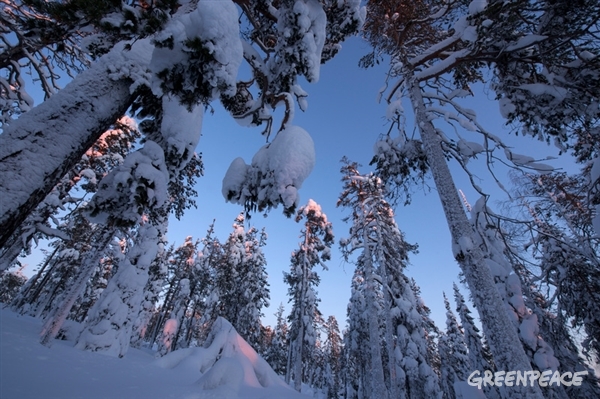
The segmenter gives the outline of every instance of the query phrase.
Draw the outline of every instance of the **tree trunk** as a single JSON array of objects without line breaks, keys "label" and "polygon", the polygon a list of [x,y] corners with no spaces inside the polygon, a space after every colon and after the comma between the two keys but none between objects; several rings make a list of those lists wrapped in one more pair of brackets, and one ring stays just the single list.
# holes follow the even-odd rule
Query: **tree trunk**
[{"label": "tree trunk", "polygon": [[94,234],[94,242],[98,242],[99,245],[87,252],[82,261],[77,277],[68,291],[65,295],[62,302],[48,318],[42,329],[40,341],[44,346],[50,346],[53,340],[57,335],[69,314],[73,305],[84,289],[88,280],[93,274],[96,264],[102,253],[113,237],[114,229],[99,228]]},{"label": "tree trunk", "polygon": [[368,235],[368,230],[365,226],[363,229],[364,261],[366,288],[365,296],[368,316],[367,317],[369,336],[369,341],[371,388],[371,394],[373,398],[384,399],[388,399],[388,391],[385,382],[381,351],[381,341],[380,343],[378,308],[376,304],[377,300],[376,285],[374,275],[375,271],[372,262],[372,257],[370,249],[370,241]]},{"label": "tree trunk", "polygon": [[[497,369],[501,371],[531,370],[531,366],[521,344],[516,330],[507,313],[488,266],[486,264],[481,250],[475,244],[472,227],[464,211],[463,206],[442,150],[441,141],[428,117],[419,84],[411,75],[409,83],[410,98],[414,109],[416,122],[419,127],[423,144],[451,234],[455,256],[463,272],[473,297],[473,301],[479,312],[484,333],[489,341]],[[534,386],[515,386],[510,389],[511,399],[543,399],[540,389],[535,383]]]},{"label": "tree trunk", "polygon": [[[131,80],[125,78],[115,79],[110,77],[109,67],[118,68],[125,60],[133,57],[142,58],[143,51],[125,51],[122,45],[118,45],[89,69],[80,74],[62,90],[12,123],[0,136],[0,247],[2,247],[11,235],[68,171],[72,169],[91,145],[128,109],[134,98],[130,91]],[[150,62],[151,50],[146,59],[135,59],[138,65]],[[148,46],[145,41],[138,41],[133,47]]]},{"label": "tree trunk", "polygon": [[119,266],[117,272],[90,311],[88,319],[76,342],[75,347],[82,350],[99,351],[122,358],[129,348],[134,320],[138,316],[143,296],[143,292],[148,280],[148,271],[150,264],[156,257],[161,232],[149,223],[145,223],[139,228],[136,242],[127,253],[126,258]]}]

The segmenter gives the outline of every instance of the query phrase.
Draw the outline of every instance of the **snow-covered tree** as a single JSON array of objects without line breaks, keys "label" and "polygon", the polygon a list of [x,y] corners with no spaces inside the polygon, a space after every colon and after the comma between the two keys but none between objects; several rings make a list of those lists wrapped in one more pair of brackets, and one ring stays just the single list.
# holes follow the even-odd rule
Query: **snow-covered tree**
[{"label": "snow-covered tree", "polygon": [[542,0],[530,0],[511,2],[492,1],[481,5],[469,23],[477,28],[469,39],[467,58],[476,57],[486,58],[493,62],[494,80],[493,88],[500,102],[502,112],[509,122],[518,122],[522,133],[532,135],[566,148],[572,147],[576,156],[583,161],[598,157],[598,139],[600,112],[597,103],[600,93],[600,78],[596,72],[600,65],[600,49],[597,38],[600,8],[595,0],[583,0],[576,4]]},{"label": "snow-covered tree", "polygon": [[[108,354],[119,357],[124,356],[129,347],[136,317],[143,299],[143,290],[148,280],[148,270],[158,251],[159,239],[159,231],[149,223],[145,223],[138,228],[136,242],[127,253],[124,260],[120,263],[117,272],[91,310],[89,317],[76,343],[76,348],[94,351],[102,351]],[[43,343],[47,344],[52,337],[49,328],[43,339]]]},{"label": "snow-covered tree", "polygon": [[287,359],[288,355],[289,337],[288,338],[289,330],[286,319],[283,314],[285,309],[281,303],[275,314],[276,318],[276,323],[270,343],[270,345],[266,348],[265,359],[277,374],[282,375],[286,374]]},{"label": "snow-covered tree", "polygon": [[347,310],[347,319],[348,327],[344,334],[344,353],[343,384],[344,398],[351,399],[365,398],[369,391],[370,387],[370,372],[368,367],[369,363],[368,345],[365,344],[369,339],[368,323],[364,291],[365,287],[364,274],[361,263],[357,262],[352,281],[351,288],[351,294]]},{"label": "snow-covered tree", "polygon": [[592,351],[596,353],[596,360],[600,351],[597,337],[600,332],[600,323],[596,315],[599,311],[597,301],[584,299],[594,298],[599,288],[600,270],[599,241],[592,223],[594,208],[587,189],[588,183],[585,173],[569,176],[565,173],[554,173],[543,176],[527,175],[513,179],[516,183],[515,196],[526,212],[526,217],[521,222],[521,230],[526,236],[526,248],[530,257],[515,254],[516,263],[522,262],[539,271],[540,284],[552,292],[549,302],[556,314],[570,320],[573,326],[582,327],[585,334],[583,347],[586,352]]},{"label": "snow-covered tree", "polygon": [[421,289],[412,277],[410,280],[410,286],[416,301],[416,310],[423,319],[423,323],[424,334],[427,345],[427,362],[439,376],[440,364],[440,359],[437,346],[437,342],[442,333],[431,317],[431,309],[426,304],[421,295]]},{"label": "snow-covered tree", "polygon": [[197,249],[199,242],[193,240],[191,236],[188,236],[182,245],[174,250],[171,265],[174,270],[173,276],[170,282],[172,290],[168,303],[164,303],[162,310],[169,313],[164,324],[162,335],[159,341],[159,345],[158,354],[163,355],[179,347],[178,340],[180,338],[189,303],[192,295],[192,290],[190,278],[194,266]]},{"label": "snow-covered tree", "polygon": [[342,369],[341,368],[343,344],[337,320],[332,314],[328,318],[325,325],[326,337],[323,347],[325,361],[324,376],[325,384],[327,391],[327,399],[336,399],[340,396],[341,392]]},{"label": "snow-covered tree", "polygon": [[[437,376],[429,363],[428,345],[425,328],[425,320],[418,311],[418,302],[412,290],[410,280],[402,273],[408,262],[408,253],[415,250],[417,246],[406,243],[403,235],[396,224],[392,207],[385,199],[383,183],[380,178],[372,174],[362,175],[357,170],[358,164],[347,162],[343,169],[344,190],[337,204],[350,208],[353,225],[350,229],[350,237],[341,241],[341,247],[346,259],[354,250],[360,250],[358,261],[362,265],[366,279],[365,298],[369,336],[369,344],[372,391],[385,396],[413,398],[424,397],[440,397],[441,393]],[[380,323],[381,319],[383,346],[380,340]],[[387,356],[381,356],[383,350]]]},{"label": "snow-covered tree", "polygon": [[[380,169],[388,169],[385,175],[393,178],[386,181],[406,187],[415,175],[422,176],[427,169],[431,172],[446,218],[452,239],[453,253],[461,268],[471,291],[498,367],[509,370],[525,370],[531,367],[523,349],[513,344],[518,340],[517,332],[509,319],[481,250],[475,243],[475,235],[464,210],[447,163],[447,156],[456,159],[465,170],[468,159],[480,152],[493,147],[508,148],[496,137],[489,134],[478,124],[474,113],[459,104],[456,99],[469,94],[468,84],[480,78],[477,62],[461,63],[463,57],[468,54],[469,32],[477,28],[470,25],[468,14],[476,15],[486,3],[473,0],[468,6],[462,2],[416,2],[409,6],[399,1],[369,2],[365,28],[367,38],[374,46],[376,56],[382,52],[390,55],[392,59],[390,75],[395,81],[390,83],[388,116],[399,127],[400,137],[393,141],[400,150],[407,142],[420,151],[397,151],[393,148],[378,146],[384,150],[375,160]],[[420,134],[420,140],[416,141],[404,134],[402,97],[409,99],[414,115],[415,125]],[[513,393],[515,397],[542,398],[539,387],[516,387]],[[460,134],[458,129],[482,133],[485,138],[483,145],[466,141]],[[435,123],[437,118],[458,132],[458,141],[452,141]],[[519,158],[508,151],[508,156],[518,163]],[[531,164],[541,169],[546,166]]]},{"label": "snow-covered tree", "polygon": [[[90,24],[92,28],[104,27],[103,33],[112,31],[113,35],[95,37],[88,43],[102,49],[113,48],[109,52],[92,63],[89,69],[81,73],[66,87],[10,124],[0,138],[1,210],[0,223],[3,227],[0,236],[1,246],[59,180],[70,170],[94,141],[132,105],[137,115],[152,116],[158,125],[163,118],[178,121],[179,103],[192,110],[219,98],[235,118],[246,124],[267,124],[267,133],[271,133],[271,110],[284,100],[288,112],[284,125],[292,120],[294,96],[305,109],[305,93],[295,80],[298,74],[313,82],[318,79],[320,65],[334,56],[344,38],[357,31],[363,16],[358,0],[338,1],[291,0],[281,3],[254,1],[237,1],[238,7],[231,1],[205,1],[180,3],[170,0],[154,2],[151,7],[136,6],[137,2],[102,2],[103,7]],[[182,166],[176,159],[190,159],[189,146],[196,147],[201,120],[195,120],[195,134],[170,135],[163,147],[168,164]],[[255,76],[250,82],[236,82],[238,69],[244,58]],[[78,4],[68,3],[75,9],[72,14],[79,20],[87,14],[78,12]],[[259,93],[256,99],[248,89],[253,85]],[[27,173],[28,180],[19,179],[20,173]],[[276,34],[283,31],[296,33],[292,35]],[[290,198],[280,201],[288,207]]]},{"label": "snow-covered tree", "polygon": [[9,238],[0,252],[0,271],[17,262],[17,258],[20,253],[29,253],[32,241],[37,243],[40,239],[51,238],[59,238],[63,240],[67,240],[72,231],[68,231],[69,224],[58,214],[69,210],[66,217],[70,217],[68,213],[81,204],[81,190],[85,193],[92,193],[96,191],[98,182],[113,168],[121,163],[123,159],[130,151],[135,141],[141,135],[134,120],[128,117],[122,117],[91,146],[73,169],[67,173],[46,197]]},{"label": "snow-covered tree", "polygon": [[[515,267],[512,263],[511,251],[504,239],[502,230],[491,219],[492,212],[485,206],[485,198],[480,198],[472,208],[472,221],[478,235],[476,243],[485,251],[485,259],[492,273],[497,288],[505,304],[506,310],[511,320],[518,330],[520,340],[533,368],[542,371],[549,369],[559,370],[559,363],[555,356],[552,348],[544,339],[539,330],[540,321],[537,314],[526,306],[519,276],[515,272]],[[566,398],[564,387],[544,388],[544,393],[547,397]]]},{"label": "snow-covered tree", "polygon": [[310,356],[317,339],[318,332],[316,328],[315,316],[318,311],[318,304],[319,300],[316,289],[319,283],[320,279],[314,267],[320,265],[327,270],[324,262],[330,259],[330,248],[334,241],[332,226],[318,204],[310,199],[307,204],[299,209],[296,215],[296,222],[304,221],[304,227],[301,232],[299,248],[292,253],[291,260],[290,273],[284,273],[284,281],[289,285],[288,292],[292,308],[288,319],[290,323],[289,334],[290,346],[286,382],[294,381],[294,387],[297,391],[301,390],[303,370],[315,368],[314,359]]},{"label": "snow-covered tree", "polygon": [[518,263],[514,270],[520,278],[526,305],[538,316],[540,333],[553,349],[555,356],[559,362],[561,372],[575,372],[587,370],[588,374],[583,380],[581,385],[577,387],[564,387],[569,398],[580,398],[595,397],[600,395],[600,382],[593,371],[584,361],[573,338],[573,333],[563,314],[552,314],[550,302],[542,295],[532,281],[535,276],[522,264]]},{"label": "snow-covered tree", "polygon": [[27,279],[22,273],[22,267],[14,271],[8,270],[0,272],[0,303],[7,304],[11,302],[17,295],[22,286],[26,283]]},{"label": "snow-covered tree", "polygon": [[[456,310],[459,316],[464,336],[464,341],[467,347],[468,351],[469,362],[473,370],[490,370],[494,372],[495,368],[492,362],[492,357],[488,349],[483,344],[482,337],[478,328],[475,323],[470,310],[464,298],[457,285],[455,283],[453,286],[456,305]],[[495,399],[500,398],[499,394],[495,387],[487,386],[483,390],[488,399]]]},{"label": "snow-covered tree", "polygon": [[459,381],[466,381],[471,372],[474,370],[472,365],[468,356],[468,351],[464,339],[463,332],[455,316],[450,307],[450,303],[444,293],[444,302],[446,310],[446,330],[444,335],[440,337],[439,344],[439,351],[441,359],[441,378],[445,396],[449,398],[454,398],[458,396],[454,390],[455,383]]},{"label": "snow-covered tree", "polygon": [[202,248],[197,257],[194,271],[196,276],[197,286],[195,293],[196,310],[199,314],[195,329],[196,339],[198,343],[202,343],[214,321],[218,316],[218,307],[217,270],[221,265],[221,261],[223,258],[223,247],[216,236],[214,236],[214,219],[208,230],[206,235],[202,240]]},{"label": "snow-covered tree", "polygon": [[[211,318],[222,317],[231,322],[242,337],[254,347],[259,347],[261,339],[261,323],[262,309],[269,305],[269,285],[267,281],[266,262],[262,248],[266,243],[266,231],[259,232],[254,226],[246,230],[244,226],[245,219],[242,212],[235,220],[232,232],[223,245],[221,258],[215,264],[215,272],[213,292],[208,297],[206,306]],[[213,320],[205,320],[209,322]]]},{"label": "snow-covered tree", "polygon": [[346,162],[346,166],[342,168],[344,187],[337,204],[351,209],[351,215],[344,220],[351,219],[350,237],[341,239],[340,246],[346,259],[350,257],[351,253],[356,249],[362,250],[356,262],[361,268],[364,278],[364,284],[362,295],[364,295],[364,309],[360,309],[367,314],[363,320],[358,320],[360,324],[365,324],[367,328],[367,344],[363,343],[367,348],[363,361],[367,361],[366,372],[364,379],[369,385],[363,388],[367,390],[377,397],[387,399],[390,395],[384,379],[384,369],[380,339],[380,328],[379,317],[381,308],[378,300],[381,290],[376,281],[376,265],[374,261],[378,253],[372,253],[374,239],[370,237],[370,224],[375,213],[370,207],[372,201],[368,187],[374,183],[379,185],[376,176],[361,176],[356,169],[357,165]]},{"label": "snow-covered tree", "polygon": [[139,313],[135,321],[130,342],[132,347],[137,348],[141,348],[144,342],[149,342],[151,348],[155,340],[155,336],[152,331],[151,324],[152,319],[157,313],[156,308],[168,271],[168,264],[173,248],[169,248],[164,235],[158,245],[157,255],[150,265],[148,272],[149,278],[143,291],[144,296]]}]

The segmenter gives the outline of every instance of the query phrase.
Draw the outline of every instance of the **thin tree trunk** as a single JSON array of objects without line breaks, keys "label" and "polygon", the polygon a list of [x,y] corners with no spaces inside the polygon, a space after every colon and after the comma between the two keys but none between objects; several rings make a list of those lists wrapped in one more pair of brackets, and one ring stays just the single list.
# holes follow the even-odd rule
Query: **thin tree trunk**
[{"label": "thin tree trunk", "polygon": [[[472,227],[464,211],[463,206],[442,150],[441,141],[428,117],[419,84],[413,77],[409,76],[410,81],[408,86],[417,124],[420,130],[423,144],[450,231],[456,258],[464,274],[480,316],[483,330],[489,342],[497,369],[503,371],[531,370],[531,366],[521,344],[516,330],[507,313],[493,280],[489,267],[485,263],[483,255],[479,247],[475,245]],[[544,399],[538,385],[532,386],[515,386],[510,389],[511,399]]]},{"label": "thin tree trunk", "polygon": [[[58,251],[58,245],[53,251],[46,259],[44,263],[38,272],[27,284],[11,304],[11,308],[14,310],[18,310],[27,302],[31,303],[39,294],[39,287],[43,287],[48,277],[52,270],[52,266],[49,271],[45,273],[43,278],[38,287],[36,285],[40,277],[48,266]],[[35,295],[32,299],[28,297],[31,291],[35,286],[37,295]]]},{"label": "thin tree trunk", "polygon": [[99,228],[95,233],[93,242],[100,242],[100,245],[87,252],[81,264],[81,268],[76,279],[70,289],[66,294],[61,304],[48,318],[42,329],[40,341],[44,346],[50,346],[52,341],[57,335],[65,321],[73,305],[82,292],[86,285],[87,280],[92,276],[96,266],[96,262],[113,237],[114,229]]},{"label": "thin tree trunk", "polygon": [[363,240],[364,250],[363,254],[365,271],[366,285],[366,290],[365,294],[368,317],[369,343],[370,363],[371,387],[371,394],[373,398],[384,399],[388,399],[388,392],[385,383],[381,351],[381,347],[379,331],[379,323],[378,310],[376,305],[377,297],[375,288],[374,269],[372,263],[372,258],[367,228],[363,228],[363,232],[364,236]]}]

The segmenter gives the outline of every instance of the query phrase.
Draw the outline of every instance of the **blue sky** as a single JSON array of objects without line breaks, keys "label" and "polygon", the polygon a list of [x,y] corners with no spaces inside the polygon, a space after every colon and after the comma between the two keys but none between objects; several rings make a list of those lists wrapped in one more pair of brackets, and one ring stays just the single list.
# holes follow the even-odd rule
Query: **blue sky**
[{"label": "blue sky", "polygon": [[[344,262],[338,249],[337,241],[348,234],[349,225],[340,220],[349,213],[335,206],[341,190],[340,160],[344,156],[363,165],[362,171],[367,172],[371,170],[368,165],[373,155],[373,146],[379,135],[388,131],[389,125],[385,119],[386,105],[377,102],[378,92],[384,84],[387,67],[383,64],[367,70],[358,68],[358,59],[370,51],[368,44],[356,36],[347,41],[338,55],[322,67],[319,82],[312,84],[302,83],[303,89],[309,93],[307,112],[296,109],[294,123],[310,133],[315,143],[317,165],[300,190],[301,205],[312,199],[319,203],[333,225],[336,240],[328,266],[329,271],[318,270],[322,281],[317,291],[321,299],[320,308],[324,316],[335,315],[341,327],[345,325],[346,309],[350,294],[350,284],[354,266]],[[241,210],[240,206],[225,202],[221,194],[221,182],[232,160],[241,156],[248,164],[257,150],[266,143],[260,133],[264,127],[250,128],[239,126],[220,105],[214,103],[214,113],[206,112],[202,129],[202,136],[197,151],[203,154],[205,173],[196,186],[198,209],[188,209],[181,222],[172,218],[168,234],[169,241],[179,246],[189,234],[195,238],[202,238],[212,220],[216,219],[216,236],[224,242],[230,232],[233,221]],[[407,207],[397,206],[396,219],[408,242],[419,244],[419,253],[411,257],[411,264],[405,272],[420,285],[425,302],[432,310],[432,317],[441,329],[445,326],[445,313],[442,292],[452,295],[452,282],[458,282],[459,269],[452,256],[449,233],[435,188],[426,193],[415,187],[412,204]],[[283,271],[288,271],[291,252],[298,247],[301,225],[283,215],[281,209],[274,209],[266,219],[260,214],[254,215],[250,222],[258,228],[265,227],[269,237],[264,251],[267,257],[272,306],[264,310],[266,324],[274,324],[274,314],[279,304],[283,302],[289,312],[287,287],[283,282]],[[515,151],[529,154],[533,151],[537,156],[558,155],[558,149],[525,137],[509,135],[492,94],[479,87],[476,99],[467,100],[468,106],[476,110],[480,121],[486,128],[516,147]],[[465,192],[470,202],[475,202],[478,197],[470,187],[468,181],[456,165],[451,165],[458,187]],[[507,199],[494,185],[486,173],[482,172],[478,183],[494,195],[492,201]],[[24,261],[30,264],[28,275],[41,258],[39,254]],[[274,120],[274,130],[280,122],[281,109]],[[561,166],[573,166],[572,160],[566,159],[561,162]],[[506,171],[499,168],[499,177],[506,178]],[[410,104],[404,106],[410,121]]]},{"label": "blue sky", "polygon": [[[334,314],[341,326],[345,325],[346,309],[350,294],[350,283],[354,266],[344,263],[336,242],[347,235],[349,225],[340,220],[349,212],[335,207],[341,188],[340,159],[345,156],[362,164],[365,172],[371,169],[367,166],[373,155],[373,146],[379,135],[387,131],[389,127],[384,117],[386,106],[377,102],[377,93],[384,83],[387,66],[381,65],[368,70],[360,69],[357,65],[361,56],[369,52],[369,46],[359,38],[352,38],[344,44],[341,52],[321,68],[319,83],[301,85],[309,94],[307,112],[296,110],[294,124],[301,126],[310,133],[315,143],[317,160],[315,168],[300,191],[302,205],[311,198],[320,204],[333,225],[336,241],[328,271],[318,271],[322,280],[318,292],[321,299],[320,308],[325,317]],[[204,120],[202,135],[197,151],[203,153],[206,174],[198,183],[198,209],[189,210],[180,222],[172,221],[168,236],[171,242],[182,243],[185,236],[203,237],[209,224],[215,218],[217,236],[222,240],[226,239],[234,219],[241,210],[240,206],[226,203],[221,194],[221,182],[231,161],[240,155],[249,164],[253,155],[266,141],[260,134],[262,127],[252,128],[241,127],[219,106],[215,105],[214,114],[207,113]],[[452,296],[452,282],[458,282],[459,269],[452,256],[449,234],[437,193],[433,190],[426,194],[416,187],[411,206],[396,208],[396,219],[408,242],[419,244],[419,254],[411,256],[411,264],[405,274],[414,278],[421,287],[423,297],[439,327],[445,328],[445,314],[442,292]],[[265,219],[260,213],[253,216],[250,222],[259,228],[265,227],[269,236],[264,252],[267,258],[271,293],[271,306],[264,311],[266,324],[273,324],[273,314],[281,301],[289,312],[287,288],[283,282],[282,271],[288,271],[291,252],[297,247],[301,226],[283,215],[280,209],[275,209]],[[504,126],[492,93],[481,88],[477,99],[468,100],[468,106],[476,110],[480,121],[486,128],[516,147],[514,152],[535,153],[540,157],[558,154],[558,150],[527,137],[508,135],[510,128]],[[457,185],[473,204],[478,198],[462,172],[452,165]],[[482,172],[478,183],[494,196],[491,201],[507,199],[495,186],[487,174]],[[506,169],[499,168],[499,177],[506,178]],[[404,107],[410,114],[410,105]],[[508,179],[504,180],[508,188]]]}]

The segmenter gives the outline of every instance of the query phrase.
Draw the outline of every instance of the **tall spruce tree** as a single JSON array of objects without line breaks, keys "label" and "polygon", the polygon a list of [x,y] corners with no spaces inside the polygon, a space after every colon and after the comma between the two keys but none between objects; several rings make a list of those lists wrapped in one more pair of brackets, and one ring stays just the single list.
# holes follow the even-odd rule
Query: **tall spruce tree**
[{"label": "tall spruce tree", "polygon": [[334,241],[332,226],[318,204],[310,199],[307,204],[299,209],[296,215],[296,222],[304,221],[304,227],[301,232],[299,248],[292,253],[291,260],[290,273],[284,273],[284,281],[289,285],[288,292],[292,308],[288,318],[290,323],[289,334],[290,346],[286,382],[294,381],[294,387],[297,391],[301,391],[302,377],[305,371],[316,367],[315,360],[312,356],[312,349],[315,345],[318,338],[315,316],[318,311],[318,299],[316,288],[321,280],[314,269],[318,264],[327,270],[324,262],[330,259],[330,248]]},{"label": "tall spruce tree", "polygon": [[332,315],[327,318],[325,327],[326,337],[323,348],[324,352],[325,360],[324,378],[327,391],[326,399],[337,399],[341,393],[342,354],[343,348],[342,336],[340,334],[339,326],[336,317]]},{"label": "tall spruce tree", "polygon": [[345,398],[350,399],[364,398],[368,394],[370,387],[370,379],[368,346],[364,344],[369,341],[369,331],[367,327],[368,322],[367,318],[366,299],[364,294],[365,284],[363,267],[359,259],[356,264],[351,286],[351,294],[347,310],[347,321],[348,327],[344,334],[344,387],[343,389]]},{"label": "tall spruce tree", "polygon": [[346,161],[342,168],[344,185],[344,190],[337,204],[350,208],[352,221],[349,238],[342,240],[340,244],[346,260],[356,250],[360,251],[357,261],[363,266],[366,280],[365,296],[366,312],[374,312],[368,316],[369,346],[372,390],[387,397],[397,397],[416,398],[425,396],[432,397],[441,397],[438,378],[429,363],[428,346],[426,336],[424,319],[417,310],[418,303],[412,290],[410,280],[402,273],[408,262],[408,253],[415,250],[417,246],[406,243],[403,235],[396,224],[391,206],[385,199],[383,184],[380,178],[372,174],[362,175],[358,172],[358,164]]},{"label": "tall spruce tree", "polygon": [[245,217],[243,213],[237,216],[233,225],[233,230],[223,245],[222,256],[215,265],[215,282],[214,292],[208,299],[207,307],[214,317],[220,316],[228,320],[245,340],[254,347],[259,348],[261,339],[261,323],[262,309],[269,305],[269,285],[267,281],[266,262],[262,248],[266,243],[266,234],[264,230],[260,232],[253,226],[246,230],[244,226]]}]

